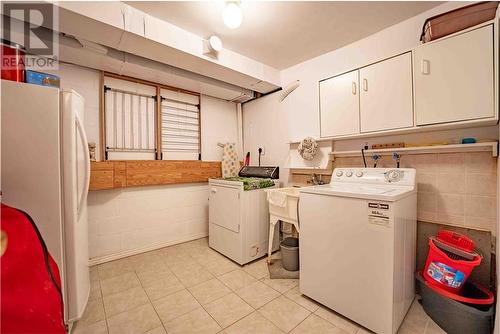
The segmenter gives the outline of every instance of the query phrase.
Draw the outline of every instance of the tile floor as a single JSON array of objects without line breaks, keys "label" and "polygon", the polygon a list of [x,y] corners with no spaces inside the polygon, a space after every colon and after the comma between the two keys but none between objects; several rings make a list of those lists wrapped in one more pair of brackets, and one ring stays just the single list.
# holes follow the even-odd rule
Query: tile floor
[{"label": "tile floor", "polygon": [[[270,280],[265,259],[241,267],[209,248],[207,238],[193,241],[107,263],[91,268],[91,293],[89,302],[82,319],[75,325],[73,333],[118,334],[132,333],[136,334],[185,333],[207,334],[214,333],[236,334],[253,333],[302,333],[364,334],[368,331],[300,294],[297,280]],[[444,333],[424,312],[420,305],[415,301],[399,332],[403,334],[433,334]]]}]

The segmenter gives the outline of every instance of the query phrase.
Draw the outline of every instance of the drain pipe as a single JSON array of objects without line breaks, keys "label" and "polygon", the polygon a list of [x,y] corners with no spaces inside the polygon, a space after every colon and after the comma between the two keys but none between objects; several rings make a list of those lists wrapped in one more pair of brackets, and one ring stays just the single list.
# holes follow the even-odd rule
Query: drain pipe
[{"label": "drain pipe", "polygon": [[238,103],[236,104],[237,116],[237,147],[238,155],[243,161],[244,157],[244,152],[243,148],[244,144],[243,139],[243,118],[242,107],[242,103]]}]

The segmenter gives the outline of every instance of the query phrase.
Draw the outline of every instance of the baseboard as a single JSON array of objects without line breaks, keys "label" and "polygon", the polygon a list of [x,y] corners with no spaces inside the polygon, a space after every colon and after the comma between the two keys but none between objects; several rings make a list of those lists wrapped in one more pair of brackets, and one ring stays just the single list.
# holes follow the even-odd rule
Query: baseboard
[{"label": "baseboard", "polygon": [[209,236],[207,231],[202,233],[194,234],[183,238],[171,241],[151,244],[146,247],[138,248],[130,250],[121,251],[121,252],[98,257],[93,258],[89,260],[89,266],[92,266],[112,261],[126,257],[139,254],[174,245],[181,243],[190,241]]}]

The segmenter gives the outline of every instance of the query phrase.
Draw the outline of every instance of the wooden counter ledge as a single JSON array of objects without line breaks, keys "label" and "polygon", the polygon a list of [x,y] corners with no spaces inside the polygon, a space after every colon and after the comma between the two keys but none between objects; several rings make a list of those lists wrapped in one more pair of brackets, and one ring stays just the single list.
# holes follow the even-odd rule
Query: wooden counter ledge
[{"label": "wooden counter ledge", "polygon": [[115,160],[113,161],[91,162],[91,167],[90,190],[99,190],[143,186],[207,182],[209,178],[214,178],[221,177],[221,162],[169,160],[168,161],[152,160],[139,160],[122,161]]}]

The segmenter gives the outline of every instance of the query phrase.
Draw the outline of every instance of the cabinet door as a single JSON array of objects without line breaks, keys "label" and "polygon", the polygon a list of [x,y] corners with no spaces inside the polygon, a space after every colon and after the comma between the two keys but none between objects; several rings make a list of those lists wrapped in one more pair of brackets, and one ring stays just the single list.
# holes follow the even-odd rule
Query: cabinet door
[{"label": "cabinet door", "polygon": [[414,68],[415,78],[415,108],[417,125],[423,125],[494,117],[494,74],[493,25],[480,28],[430,44],[425,44],[416,48]]},{"label": "cabinet door", "polygon": [[360,108],[361,132],[368,132],[395,129],[404,128],[413,126],[413,103],[412,78],[411,53],[405,53],[405,54],[388,59],[360,69]]},{"label": "cabinet door", "polygon": [[358,69],[320,82],[320,125],[321,137],[329,137],[354,134],[359,133],[359,108]]}]

